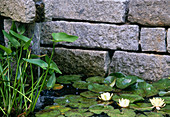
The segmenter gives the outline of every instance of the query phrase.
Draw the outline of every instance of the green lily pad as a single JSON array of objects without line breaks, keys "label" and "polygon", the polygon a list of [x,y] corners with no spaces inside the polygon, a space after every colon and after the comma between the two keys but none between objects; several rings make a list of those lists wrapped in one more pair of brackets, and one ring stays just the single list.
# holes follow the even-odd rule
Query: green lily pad
[{"label": "green lily pad", "polygon": [[95,92],[98,92],[96,93],[101,92],[112,91],[113,90],[112,87],[98,84],[95,83],[93,84],[88,85],[88,90]]},{"label": "green lily pad", "polygon": [[133,76],[125,76],[127,77],[117,78],[116,85],[118,88],[123,89],[124,89],[131,85],[135,83],[138,78],[139,77]]},{"label": "green lily pad", "polygon": [[36,117],[55,117],[59,115],[60,115],[60,111],[56,110],[51,110],[53,111],[47,110],[43,110],[41,111],[37,113],[36,112]]},{"label": "green lily pad", "polygon": [[71,110],[71,108],[58,105],[53,105],[51,106],[47,106],[46,105],[45,110],[58,110],[62,113],[64,113],[70,110]]},{"label": "green lily pad", "polygon": [[170,89],[170,79],[166,78],[168,79],[161,79],[158,81],[153,83],[152,85],[158,90],[163,89],[161,90],[166,89]]},{"label": "green lily pad", "polygon": [[110,116],[108,117],[135,117],[136,113],[135,114],[134,110],[130,109],[122,109],[122,111],[121,113],[119,109],[115,109],[111,111],[110,110],[107,114]]},{"label": "green lily pad", "polygon": [[88,89],[88,85],[91,84],[84,81],[77,81],[75,82],[74,82],[73,86],[74,88],[83,89]]},{"label": "green lily pad", "polygon": [[77,81],[81,81],[81,76],[79,75],[63,75],[65,76],[60,76],[57,78],[57,82],[64,84],[71,84],[73,82]]},{"label": "green lily pad", "polygon": [[114,76],[112,77],[119,78],[125,77],[127,76],[122,73],[118,72],[114,73],[109,74],[109,76]]},{"label": "green lily pad", "polygon": [[101,105],[95,105],[90,107],[89,108],[90,112],[92,112],[96,114],[101,114],[102,112],[107,113],[109,111],[115,110],[114,109],[112,106],[108,105],[107,106]]},{"label": "green lily pad", "polygon": [[147,117],[164,117],[162,114],[154,112],[144,112],[145,115],[146,113]]},{"label": "green lily pad", "polygon": [[160,91],[159,94],[159,96],[170,96],[170,91],[165,92],[167,91]]},{"label": "green lily pad", "polygon": [[86,91],[79,94],[82,96],[88,98],[96,98],[100,95],[97,93],[95,93],[90,91]]},{"label": "green lily pad", "polygon": [[93,113],[89,112],[79,112],[79,109],[73,109],[65,113],[65,116],[68,117],[88,117],[93,115]]},{"label": "green lily pad", "polygon": [[69,104],[69,106],[74,107],[82,108],[86,108],[92,106],[92,105],[96,105],[97,103],[96,99],[93,99],[83,98],[77,102],[72,102],[72,100]]},{"label": "green lily pad", "polygon": [[144,111],[148,110],[146,111],[151,111],[152,110],[152,106],[151,103],[138,103],[134,104],[130,104],[130,108],[132,108],[136,110]]},{"label": "green lily pad", "polygon": [[159,110],[158,113],[164,114],[166,114],[170,115],[170,105],[166,105],[165,107],[161,108],[160,112]]},{"label": "green lily pad", "polygon": [[158,94],[158,90],[155,89],[151,84],[144,82],[140,82],[138,83],[137,83],[133,86],[135,86],[133,93],[137,94],[143,97],[148,97],[153,96],[157,94]]},{"label": "green lily pad", "polygon": [[160,97],[165,100],[163,101],[167,104],[170,104],[170,97],[168,96],[166,97]]},{"label": "green lily pad", "polygon": [[87,82],[96,83],[103,83],[105,79],[105,78],[98,76],[94,76],[96,77],[90,77],[86,79]]},{"label": "green lily pad", "polygon": [[120,98],[121,100],[122,98],[125,99],[129,99],[130,100],[130,104],[131,103],[138,101],[143,101],[144,99],[144,98],[138,95],[134,94],[122,94],[118,96],[116,95],[112,97],[113,100],[118,102]]}]

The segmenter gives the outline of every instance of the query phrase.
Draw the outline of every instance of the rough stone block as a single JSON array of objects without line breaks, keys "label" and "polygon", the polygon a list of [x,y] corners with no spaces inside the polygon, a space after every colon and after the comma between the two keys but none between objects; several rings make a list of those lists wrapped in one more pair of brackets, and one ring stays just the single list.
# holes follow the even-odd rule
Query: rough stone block
[{"label": "rough stone block", "polygon": [[[64,74],[83,74],[89,76],[94,76],[98,75],[103,76],[107,73],[108,67],[109,67],[110,59],[109,55],[107,51],[96,51],[88,50],[72,49],[60,48],[56,48],[55,51],[53,59],[55,61],[59,68],[63,73]],[[51,55],[52,48],[41,48],[41,53],[43,54],[47,54]]]},{"label": "rough stone block", "polygon": [[133,50],[138,50],[138,45],[139,27],[136,25],[123,25],[117,26],[119,25],[101,24],[84,23],[78,22],[73,22],[57,21],[53,21],[51,22],[46,22],[42,24],[41,44],[51,44],[51,34],[54,32],[65,32],[69,34],[75,35],[79,37],[79,39],[72,43],[59,43],[61,44],[69,46],[74,46],[90,48],[95,48],[114,49]]},{"label": "rough stone block", "polygon": [[53,13],[53,18],[69,19],[86,20],[97,21],[108,22],[117,23],[121,23],[125,22],[126,5],[128,0],[54,0]]},{"label": "rough stone block", "polygon": [[167,49],[170,54],[170,29],[169,27],[167,34]]},{"label": "rough stone block", "polygon": [[166,55],[156,55],[152,54],[136,53],[132,53],[120,51],[116,51],[114,54],[111,65],[111,71],[117,72],[121,72],[128,75],[135,75],[140,77],[146,80],[151,80],[155,81],[161,79],[161,78],[165,78],[169,77],[170,73],[170,56]]},{"label": "rough stone block", "polygon": [[33,0],[0,0],[0,15],[12,18],[14,20],[19,22],[28,23],[33,22],[35,18],[36,12],[35,4]]},{"label": "rough stone block", "polygon": [[45,5],[44,11],[45,13],[45,21],[52,21],[53,12],[55,11],[53,11],[54,7],[53,9],[54,3],[53,4],[54,0],[43,0],[43,2]]},{"label": "rough stone block", "polygon": [[140,39],[142,51],[151,51],[162,52],[166,52],[166,44],[165,39],[166,41],[166,33],[165,28],[142,28],[141,31]]},{"label": "rough stone block", "polygon": [[129,10],[128,19],[130,22],[137,23],[144,25],[162,26],[170,26],[170,0],[130,0],[129,6]]}]

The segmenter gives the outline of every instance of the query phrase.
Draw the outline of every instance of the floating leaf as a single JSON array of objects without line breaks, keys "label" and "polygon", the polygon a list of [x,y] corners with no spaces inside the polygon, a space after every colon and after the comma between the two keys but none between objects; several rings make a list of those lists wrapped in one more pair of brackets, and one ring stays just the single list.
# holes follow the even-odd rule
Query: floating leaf
[{"label": "floating leaf", "polygon": [[53,86],[53,90],[59,90],[63,88],[64,86],[60,84],[56,84]]},{"label": "floating leaf", "polygon": [[88,98],[96,98],[100,95],[97,93],[95,93],[90,91],[86,91],[79,94],[82,96]]},{"label": "floating leaf", "polygon": [[121,100],[122,98],[125,99],[129,99],[130,100],[130,104],[131,103],[138,101],[143,101],[144,99],[144,98],[138,95],[134,94],[122,94],[118,96],[116,95],[115,94],[112,98],[113,100],[118,102],[120,98]]},{"label": "floating leaf", "polygon": [[133,93],[137,94],[143,97],[148,97],[156,95],[158,92],[152,85],[145,82],[140,82],[138,83],[137,83],[133,86],[135,86]]},{"label": "floating leaf", "polygon": [[165,89],[170,89],[170,79],[166,78],[168,79],[160,79],[159,81],[155,82],[152,84],[157,90],[162,89],[162,90]]},{"label": "floating leaf", "polygon": [[147,115],[147,117],[164,117],[162,114],[154,112],[144,112],[145,115]]},{"label": "floating leaf", "polygon": [[161,96],[162,100],[163,98],[166,104],[170,104],[170,97],[168,96],[166,97],[162,97]]},{"label": "floating leaf", "polygon": [[73,86],[74,88],[83,89],[88,89],[88,85],[91,84],[84,81],[77,81],[75,82],[74,82]]},{"label": "floating leaf", "polygon": [[57,82],[64,84],[71,84],[72,82],[79,81],[81,80],[81,76],[79,75],[63,75],[65,76],[60,76],[57,78]]},{"label": "floating leaf", "polygon": [[95,92],[101,92],[112,91],[113,90],[112,87],[98,84],[96,83],[88,85],[88,90]]},{"label": "floating leaf", "polygon": [[116,78],[113,76],[109,76],[105,78],[104,82],[105,84],[109,84],[110,85]]},{"label": "floating leaf", "polygon": [[41,111],[37,113],[36,112],[36,117],[55,117],[59,115],[60,115],[60,111],[56,110],[51,110],[53,111],[47,110],[43,110]]},{"label": "floating leaf", "polygon": [[159,94],[159,96],[170,96],[170,91],[165,92],[167,91],[160,91]]},{"label": "floating leaf", "polygon": [[90,77],[86,79],[87,82],[96,83],[103,83],[105,78],[98,76],[94,76],[96,77]]},{"label": "floating leaf", "polygon": [[93,113],[89,112],[84,112],[82,113],[78,111],[80,110],[76,109],[73,109],[65,113],[65,116],[70,117],[88,117],[93,115]]},{"label": "floating leaf", "polygon": [[27,59],[23,58],[23,60],[32,64],[33,64],[37,65],[43,69],[46,69],[48,66],[48,64],[44,61],[40,59]]},{"label": "floating leaf", "polygon": [[127,76],[122,73],[118,72],[114,73],[109,74],[109,76],[114,76],[112,77],[119,78],[125,77]]},{"label": "floating leaf", "polygon": [[77,36],[69,35],[63,32],[59,32],[61,33],[52,33],[52,36],[54,40],[54,42],[73,42],[79,38]]},{"label": "floating leaf", "polygon": [[135,117],[136,113],[135,114],[134,110],[128,109],[122,109],[122,112],[119,111],[119,109],[115,109],[111,111],[110,110],[107,114],[110,116],[108,117]]},{"label": "floating leaf", "polygon": [[136,110],[145,111],[147,110],[150,111],[152,110],[152,106],[151,103],[137,103],[135,104],[130,104],[130,108],[132,108]]},{"label": "floating leaf", "polygon": [[95,105],[90,107],[89,108],[90,112],[92,112],[96,114],[101,114],[102,112],[107,113],[109,111],[115,110],[114,109],[112,106],[108,105],[107,106],[101,105]]},{"label": "floating leaf", "polygon": [[135,83],[138,78],[139,77],[133,76],[125,76],[127,77],[117,78],[116,85],[118,88],[123,89],[124,89],[131,85]]}]

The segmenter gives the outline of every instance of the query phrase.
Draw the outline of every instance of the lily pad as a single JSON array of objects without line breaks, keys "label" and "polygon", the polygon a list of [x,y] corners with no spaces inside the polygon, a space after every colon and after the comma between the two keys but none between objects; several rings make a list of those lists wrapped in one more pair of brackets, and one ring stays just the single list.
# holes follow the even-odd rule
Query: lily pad
[{"label": "lily pad", "polygon": [[88,90],[95,92],[98,92],[96,93],[101,92],[112,91],[113,90],[112,87],[98,84],[96,83],[88,85]]},{"label": "lily pad", "polygon": [[141,82],[137,83],[133,86],[135,86],[133,93],[137,94],[143,97],[148,97],[153,96],[157,94],[158,94],[158,92],[151,84],[144,82]]},{"label": "lily pad", "polygon": [[134,94],[122,94],[118,96],[117,95],[113,96],[112,99],[118,102],[119,100],[119,99],[123,98],[124,99],[129,99],[131,104],[132,103],[133,103],[137,101],[143,101],[144,99],[144,98],[138,95]]},{"label": "lily pad", "polygon": [[160,112],[159,110],[158,113],[170,115],[170,105],[166,105],[165,107],[161,108]]},{"label": "lily pad", "polygon": [[118,72],[114,73],[109,74],[109,76],[114,76],[112,77],[119,78],[126,77],[126,75],[122,73]]},{"label": "lily pad", "polygon": [[65,116],[68,117],[88,117],[93,115],[93,113],[89,112],[82,112],[82,113],[78,111],[80,110],[77,109],[73,109],[65,113]]},{"label": "lily pad", "polygon": [[97,103],[96,99],[93,99],[83,98],[77,102],[72,102],[72,100],[69,104],[69,106],[74,107],[82,108],[86,108],[92,106],[92,105],[96,105]]},{"label": "lily pad", "polygon": [[123,89],[124,89],[131,85],[135,83],[138,78],[139,77],[133,76],[125,76],[127,77],[117,78],[116,85],[118,88]]},{"label": "lily pad", "polygon": [[168,96],[166,97],[162,97],[161,96],[162,100],[163,98],[166,104],[170,104],[170,97]]},{"label": "lily pad", "polygon": [[130,109],[122,109],[122,111],[121,113],[119,109],[115,109],[111,111],[110,110],[107,114],[110,116],[108,117],[135,117],[136,113],[135,114],[134,110]]},{"label": "lily pad", "polygon": [[100,95],[97,93],[95,93],[90,91],[86,91],[79,94],[82,96],[88,98],[96,98]]},{"label": "lily pad", "polygon": [[47,110],[43,110],[41,111],[37,113],[36,112],[36,117],[55,117],[59,115],[60,115],[60,111],[56,110],[51,110],[53,111]]},{"label": "lily pad", "polygon": [[113,107],[109,105],[105,106],[101,105],[96,105],[94,106],[89,107],[90,112],[92,112],[96,114],[101,114],[102,112],[107,113],[109,111],[111,111],[115,109]]},{"label": "lily pad", "polygon": [[59,90],[63,88],[64,86],[60,84],[56,84],[53,86],[53,90]]},{"label": "lily pad", "polygon": [[130,104],[130,108],[132,108],[136,110],[144,111],[148,110],[146,111],[151,111],[152,110],[152,106],[151,103],[138,103],[134,104]]},{"label": "lily pad", "polygon": [[60,76],[57,78],[57,82],[64,84],[71,84],[72,82],[79,81],[81,80],[81,76],[79,75],[63,75],[65,76]]},{"label": "lily pad", "polygon": [[96,83],[104,83],[105,78],[98,76],[94,76],[96,77],[90,77],[86,79],[87,82]]},{"label": "lily pad", "polygon": [[146,113],[147,117],[164,117],[162,114],[154,112],[144,112],[145,115]]},{"label": "lily pad", "polygon": [[48,110],[46,109],[53,110],[58,110],[62,113],[64,113],[70,110],[71,110],[71,108],[58,105],[53,105],[51,106],[46,106],[45,109]]},{"label": "lily pad", "polygon": [[77,81],[75,82],[74,82],[73,86],[74,88],[83,89],[88,89],[88,85],[91,84],[84,81]]},{"label": "lily pad", "polygon": [[160,79],[159,81],[155,82],[152,84],[155,88],[159,90],[160,89],[170,89],[170,79],[166,78],[168,79]]},{"label": "lily pad", "polygon": [[159,96],[170,96],[170,91],[165,92],[167,91],[160,91],[159,94]]}]

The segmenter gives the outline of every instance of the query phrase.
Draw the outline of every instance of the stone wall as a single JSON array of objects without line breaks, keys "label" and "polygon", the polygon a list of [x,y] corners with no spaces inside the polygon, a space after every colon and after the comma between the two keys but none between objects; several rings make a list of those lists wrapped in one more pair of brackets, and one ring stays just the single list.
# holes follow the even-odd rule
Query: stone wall
[{"label": "stone wall", "polygon": [[[30,36],[33,32],[35,33],[34,40],[37,45],[34,50],[38,53],[41,51],[41,55],[45,53],[50,54],[52,45],[51,39],[52,39],[51,33],[56,32],[64,32],[79,36],[79,39],[73,43],[58,43],[56,46],[54,60],[64,74],[84,74],[89,76],[96,75],[104,76],[112,72],[121,72],[128,75],[136,75],[144,79],[153,81],[170,76],[170,4],[170,0],[34,0],[30,0],[25,3],[23,3],[24,10],[10,12],[13,15],[6,15],[10,10],[2,10],[2,5],[0,5],[0,9],[1,15],[12,18],[17,21],[27,23],[36,22],[28,26],[28,32]],[[44,22],[37,23],[36,17],[38,13],[37,6],[39,2],[44,4]],[[8,20],[5,20],[5,29],[8,29]],[[4,8],[11,7],[13,3],[9,4],[5,3],[8,5]],[[17,16],[21,12],[21,17]],[[32,3],[36,4],[31,7]],[[22,1],[26,0],[18,0]]]}]

